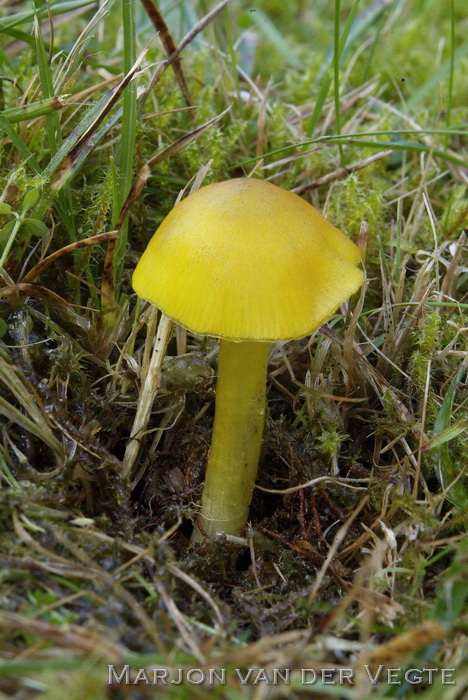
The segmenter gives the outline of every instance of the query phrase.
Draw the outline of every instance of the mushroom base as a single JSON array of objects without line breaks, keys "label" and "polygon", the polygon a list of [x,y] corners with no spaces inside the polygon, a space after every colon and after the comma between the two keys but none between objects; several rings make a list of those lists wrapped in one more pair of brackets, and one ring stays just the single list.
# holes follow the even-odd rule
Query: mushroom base
[{"label": "mushroom base", "polygon": [[204,535],[212,537],[219,533],[238,535],[247,522],[249,507],[258,467],[265,416],[266,396],[266,375],[269,347],[268,343],[247,341],[237,342],[221,339],[220,345],[219,363],[214,427],[200,512],[200,531],[196,526],[193,537],[194,542],[202,540]]}]

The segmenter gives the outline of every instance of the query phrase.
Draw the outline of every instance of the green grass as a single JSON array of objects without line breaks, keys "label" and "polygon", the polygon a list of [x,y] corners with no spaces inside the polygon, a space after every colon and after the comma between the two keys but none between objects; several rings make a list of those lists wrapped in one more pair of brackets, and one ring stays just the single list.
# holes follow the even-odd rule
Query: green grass
[{"label": "green grass", "polygon": [[[210,689],[215,698],[257,697],[259,686],[241,684],[235,668],[291,668],[290,697],[419,697],[431,700],[441,685],[365,685],[360,675],[365,664],[456,669],[456,685],[442,688],[446,698],[461,697],[467,681],[461,645],[466,637],[466,375],[467,271],[463,257],[466,200],[468,63],[467,20],[462,3],[439,0],[302,2],[231,0],[216,13],[214,0],[160,0],[158,18],[145,12],[150,3],[29,0],[0,3],[0,692],[7,698],[108,698],[107,664],[177,668],[226,668],[227,683]],[[217,341],[178,334],[170,342],[148,428],[136,456],[131,482],[122,477],[122,466],[157,331],[157,317],[132,293],[131,274],[146,244],[183,189],[253,173],[287,189],[296,189],[360,246],[369,283],[313,337],[275,347],[269,368],[268,423],[251,514],[252,531],[239,543],[220,542],[190,550],[191,525],[200,498],[211,433],[217,362]],[[357,673],[355,686],[300,686],[300,668],[350,667]],[[187,684],[157,688],[140,684],[125,690],[125,697],[205,698],[207,687]],[[176,61],[166,64],[167,52],[185,39]]]}]

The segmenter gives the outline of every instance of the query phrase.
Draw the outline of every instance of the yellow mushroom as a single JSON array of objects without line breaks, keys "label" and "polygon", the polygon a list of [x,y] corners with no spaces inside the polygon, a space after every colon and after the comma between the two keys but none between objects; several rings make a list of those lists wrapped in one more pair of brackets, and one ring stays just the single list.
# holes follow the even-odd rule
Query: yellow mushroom
[{"label": "yellow mushroom", "polygon": [[304,337],[318,328],[363,283],[363,273],[357,266],[360,260],[358,248],[315,209],[297,195],[261,180],[240,178],[206,186],[177,204],[158,228],[137,266],[133,276],[133,287],[139,296],[153,303],[169,317],[195,334],[220,337],[220,346],[215,418],[201,507],[201,528],[209,537],[221,532],[237,535],[245,525],[257,471],[264,422],[267,362],[270,342]]}]

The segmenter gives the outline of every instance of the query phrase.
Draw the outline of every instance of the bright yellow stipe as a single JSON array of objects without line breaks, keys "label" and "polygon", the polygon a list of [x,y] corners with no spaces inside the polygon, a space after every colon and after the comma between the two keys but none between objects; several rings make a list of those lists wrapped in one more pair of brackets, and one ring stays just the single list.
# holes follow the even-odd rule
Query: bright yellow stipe
[{"label": "bright yellow stipe", "polygon": [[176,205],[153,236],[133,275],[133,286],[139,296],[155,304],[167,315],[196,334],[221,337],[229,339],[274,341],[303,337],[318,328],[363,282],[363,273],[357,266],[361,258],[356,246],[309,204],[296,195],[264,181],[253,179],[234,179],[202,188]]},{"label": "bright yellow stipe", "polygon": [[[221,339],[218,369],[219,375],[216,391],[216,408],[212,439],[200,511],[201,529],[203,534],[212,537],[221,532],[236,535],[242,530],[248,519],[249,507],[258,467],[265,417],[266,376],[269,344],[261,342],[236,342]],[[194,541],[201,541],[200,532],[195,530]]]}]

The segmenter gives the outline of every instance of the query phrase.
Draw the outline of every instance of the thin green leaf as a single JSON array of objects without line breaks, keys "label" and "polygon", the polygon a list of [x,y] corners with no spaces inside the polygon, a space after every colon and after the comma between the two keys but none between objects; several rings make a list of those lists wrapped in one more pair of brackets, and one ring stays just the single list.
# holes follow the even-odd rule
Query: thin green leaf
[{"label": "thin green leaf", "polygon": [[[42,93],[44,99],[49,99],[54,96],[53,83],[47,53],[42,36],[41,28],[38,20],[36,16],[34,24],[34,30],[36,45],[36,56]],[[56,153],[59,136],[59,128],[58,115],[54,112],[48,112],[46,115],[45,124],[48,137],[49,150],[52,156]]]},{"label": "thin green leaf", "polygon": [[[420,88],[415,91],[407,103],[407,108],[413,108],[417,106],[429,92],[433,92],[434,94],[438,94],[441,81],[445,79],[450,73],[450,68],[452,60],[452,56],[445,62],[435,72],[429,71],[429,78]],[[468,51],[468,43],[467,41],[454,52],[453,57],[455,64],[460,63],[462,58]]]},{"label": "thin green leaf", "polygon": [[[340,95],[340,61],[341,57],[340,52],[340,20],[341,0],[335,0],[334,36],[333,72],[335,114],[336,135],[341,135]],[[340,160],[341,164],[343,164],[343,152],[341,144],[339,144]]]},{"label": "thin green leaf", "polygon": [[424,451],[427,451],[436,449],[467,431],[467,427],[466,423],[462,419],[440,433],[425,447]]},{"label": "thin green leaf", "polygon": [[[446,124],[448,130],[450,128],[453,97],[454,76],[455,68],[455,13],[454,0],[450,0],[450,46],[449,69],[448,91],[446,113]],[[448,136],[446,136],[445,143],[445,148],[448,148]]]},{"label": "thin green leaf", "polygon": [[38,201],[40,196],[40,192],[38,188],[34,188],[27,191],[22,202],[21,208],[21,212],[23,215],[31,209]]},{"label": "thin green leaf", "polygon": [[19,217],[15,220],[7,223],[5,227],[0,232],[0,241],[4,241],[2,240],[5,239],[5,241],[0,259],[0,271],[2,271],[12,246],[19,231],[23,220]]},{"label": "thin green leaf", "polygon": [[[322,80],[321,86],[315,102],[314,109],[306,128],[306,134],[308,137],[314,132],[319,119],[332,82],[332,74],[331,67],[333,60],[333,54],[326,75]],[[344,27],[339,44],[341,53],[340,60],[340,66],[343,59],[344,61],[344,49],[348,48],[347,44],[354,20],[359,4],[359,0],[355,0]]]},{"label": "thin green leaf", "polygon": [[107,16],[115,1],[116,0],[105,0],[91,19],[77,39],[74,44],[57,75],[55,82],[55,92],[61,92],[70,82],[74,73],[77,69],[80,61],[84,54],[88,45],[92,39],[95,31],[100,24]]},{"label": "thin green leaf", "polygon": [[49,233],[49,229],[40,219],[27,217],[29,218],[24,219],[23,225],[31,236],[40,237]]},{"label": "thin green leaf", "polygon": [[296,56],[282,34],[273,23],[272,19],[261,10],[257,8],[250,15],[260,31],[264,35],[279,54],[289,63],[297,67],[301,67],[301,63]]},{"label": "thin green leaf", "polygon": [[[0,32],[1,32],[19,25],[31,22],[36,15],[40,19],[46,18],[48,14],[46,6],[33,10],[20,12],[0,18]],[[67,2],[50,3],[51,16],[55,16],[85,7],[90,8],[95,6],[99,3],[86,0],[71,0]]]},{"label": "thin green leaf", "polygon": [[[254,157],[233,165],[230,169],[233,169],[247,165],[261,159],[265,159],[270,156],[274,155],[315,143],[330,143],[332,144],[340,142],[363,145],[372,148],[380,149],[385,148],[395,150],[400,150],[414,152],[429,152],[449,162],[452,162],[463,167],[468,167],[468,161],[462,159],[455,155],[429,145],[406,141],[375,141],[362,138],[363,134],[355,133],[356,134],[326,136],[308,140],[298,144],[292,144],[266,153],[262,156]],[[395,130],[397,131],[379,132],[374,132],[377,134],[419,133],[415,131]],[[436,133],[432,130],[419,130],[423,133]],[[439,130],[437,133],[444,133],[446,130]],[[450,133],[458,133],[455,131],[450,130]],[[373,134],[371,132],[365,136]]]},{"label": "thin green leaf", "polygon": [[[82,150],[84,150],[95,130],[107,115],[137,71],[146,54],[142,53],[133,67],[131,72],[122,79],[119,84],[107,93],[84,115],[79,124],[65,141],[43,171],[42,178],[47,182],[60,167],[60,174],[53,186],[57,190],[66,181],[70,171]],[[65,159],[70,156],[69,162]]]},{"label": "thin green leaf", "polygon": [[33,170],[35,174],[40,175],[42,170],[32,154],[29,150],[26,145],[18,135],[7,119],[0,113],[0,126],[21,155],[25,163]]},{"label": "thin green leaf", "polygon": [[[113,203],[113,211],[112,222],[114,226],[118,218],[124,202],[131,188],[133,176],[133,166],[135,154],[136,127],[137,121],[137,89],[136,82],[134,81],[128,85],[123,97],[123,108],[119,158],[117,162],[117,170],[118,186],[116,190],[116,197]],[[122,14],[124,49],[124,72],[129,73],[137,58],[135,14],[134,0],[122,0]],[[122,275],[124,260],[126,252],[128,235],[128,219],[123,222],[115,250],[114,259],[114,279],[120,280]]]},{"label": "thin green leaf", "polygon": [[434,426],[434,437],[431,443],[434,461],[436,465],[442,487],[446,488],[454,482],[447,494],[447,498],[460,509],[466,508],[468,504],[467,492],[461,479],[455,480],[459,477],[461,465],[453,462],[447,445],[448,441],[456,437],[466,430],[466,421],[463,427],[461,420],[451,426],[453,407],[457,386],[460,381],[465,368],[462,366],[450,384],[438,413]]}]

